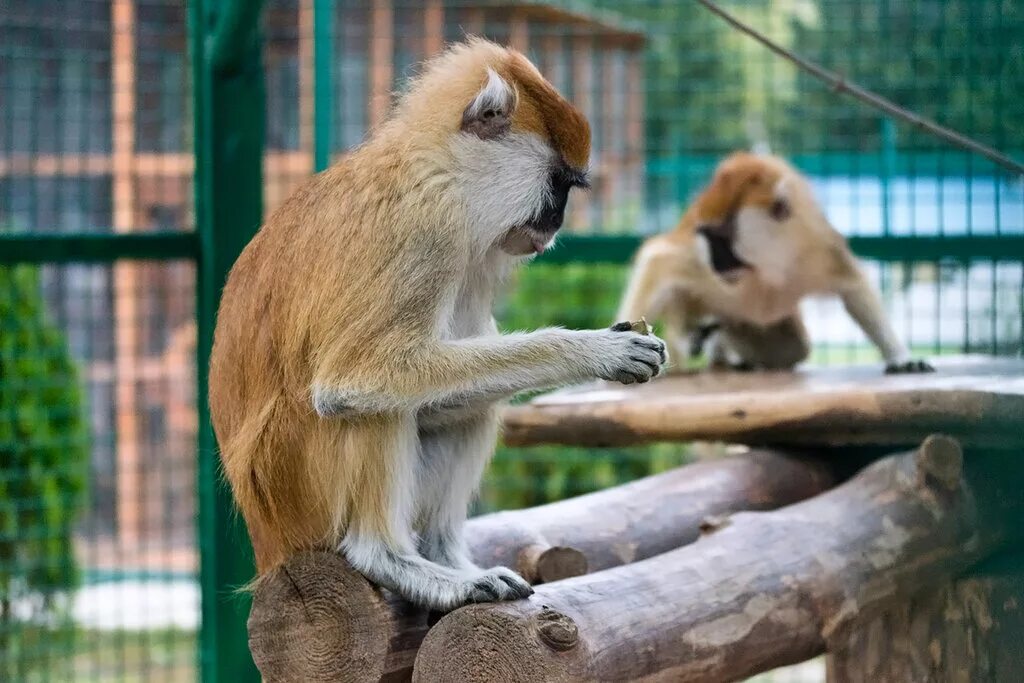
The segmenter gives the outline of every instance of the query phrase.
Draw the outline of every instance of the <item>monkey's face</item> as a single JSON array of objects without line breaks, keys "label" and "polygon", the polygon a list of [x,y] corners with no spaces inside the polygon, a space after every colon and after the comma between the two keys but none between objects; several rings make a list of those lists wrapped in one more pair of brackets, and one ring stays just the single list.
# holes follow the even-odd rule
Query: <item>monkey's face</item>
[{"label": "monkey's face", "polygon": [[475,239],[488,248],[496,247],[506,254],[517,256],[539,254],[550,246],[562,225],[570,191],[587,186],[586,168],[589,156],[589,125],[583,115],[557,93],[554,89],[522,55],[508,51],[506,60],[486,67],[482,85],[462,112],[460,126],[451,144],[470,224]]},{"label": "monkey's face", "polygon": [[724,279],[735,280],[746,271],[753,271],[768,282],[782,284],[800,251],[801,239],[799,222],[794,215],[791,193],[793,180],[781,166],[770,159],[743,153],[731,156],[718,169],[711,183],[698,201],[697,234],[703,239],[707,261],[712,269]]}]

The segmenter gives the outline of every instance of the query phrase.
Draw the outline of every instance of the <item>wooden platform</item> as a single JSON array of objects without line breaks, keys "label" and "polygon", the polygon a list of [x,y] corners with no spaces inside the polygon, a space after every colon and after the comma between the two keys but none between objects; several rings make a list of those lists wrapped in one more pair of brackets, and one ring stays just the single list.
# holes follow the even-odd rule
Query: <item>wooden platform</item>
[{"label": "wooden platform", "polygon": [[1003,448],[1024,446],[1024,359],[960,356],[935,359],[935,374],[885,376],[880,365],[799,369],[794,372],[746,373],[709,371],[667,376],[637,387],[598,383],[557,391],[506,411],[504,439],[508,445],[560,444],[586,446],[619,446],[664,441],[722,441],[755,445],[915,445],[930,433],[943,432],[961,439],[965,447]]}]

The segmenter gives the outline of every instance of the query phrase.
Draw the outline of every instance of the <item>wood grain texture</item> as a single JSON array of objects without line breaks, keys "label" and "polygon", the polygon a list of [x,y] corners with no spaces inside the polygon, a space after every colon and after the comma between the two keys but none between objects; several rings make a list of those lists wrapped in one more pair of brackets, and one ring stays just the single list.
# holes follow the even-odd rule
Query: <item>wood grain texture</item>
[{"label": "wood grain texture", "polygon": [[[756,448],[744,454],[696,463],[609,489],[533,508],[492,514],[471,521],[466,532],[474,558],[483,566],[502,565],[516,569],[533,582],[550,581],[641,560],[695,541],[706,518],[742,510],[772,509],[813,496],[837,484],[838,474],[824,460],[790,455],[777,451]],[[554,570],[555,561],[540,555],[547,549],[559,549],[565,563],[567,551],[582,555],[582,571],[571,573]]]},{"label": "wood grain texture", "polygon": [[[560,579],[645,558],[696,540],[705,518],[741,510],[773,508],[815,495],[833,485],[837,477],[823,462],[770,451],[753,451],[743,455],[692,465],[599,492],[531,509],[488,515],[471,520],[466,531],[475,561],[484,566],[510,565],[535,583]],[[430,622],[427,614],[373,587],[335,553],[311,552],[294,557],[257,586],[249,621],[250,647],[265,681],[349,681],[401,680],[410,676],[413,658]]]},{"label": "wood grain texture", "polygon": [[901,454],[880,460],[843,485],[810,500],[771,512],[738,512],[695,543],[634,564],[540,586],[528,601],[464,607],[445,616],[428,634],[416,659],[414,680],[435,683],[601,681],[731,681],[824,653],[828,644],[846,642],[854,626],[922,590],[946,580],[1022,534],[1016,521],[1024,510],[1024,490],[1019,474],[982,458],[971,458],[968,476],[951,489],[949,475],[955,445],[933,440],[938,455]]},{"label": "wood grain texture", "polygon": [[1017,683],[1024,675],[1024,556],[1014,557],[1013,567],[985,571],[947,583],[936,589],[893,608],[854,631],[830,656],[828,671],[830,683],[903,683],[907,681],[927,681],[937,683],[1002,682]]},{"label": "wood grain texture", "polygon": [[670,375],[639,386],[591,384],[547,394],[528,404],[507,409],[504,418],[504,440],[509,445],[561,444],[587,446],[619,446],[654,442],[705,440],[764,445],[769,444],[914,446],[931,432],[942,431],[960,439],[966,447],[1015,447],[1024,443],[1024,434],[1019,427],[1024,410],[1024,359],[962,356],[938,358],[936,374],[884,375],[880,366],[800,369],[794,372],[704,372]]}]

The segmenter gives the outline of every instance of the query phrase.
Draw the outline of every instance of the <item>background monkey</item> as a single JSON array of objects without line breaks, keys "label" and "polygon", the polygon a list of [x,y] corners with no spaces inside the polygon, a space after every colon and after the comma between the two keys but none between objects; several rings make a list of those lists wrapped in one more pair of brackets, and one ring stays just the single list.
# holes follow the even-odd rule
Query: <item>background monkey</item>
[{"label": "background monkey", "polygon": [[533,589],[510,569],[482,569],[471,563],[461,536],[467,505],[496,442],[496,401],[521,391],[598,378],[630,383],[650,380],[667,360],[663,341],[629,331],[547,329],[499,336],[491,312],[492,297],[516,263],[549,247],[561,225],[570,189],[585,185],[590,143],[589,125],[583,115],[561,97],[524,56],[485,41],[471,40],[429,62],[386,122],[341,162],[310,179],[270,217],[231,270],[222,298],[211,361],[210,404],[225,471],[252,538],[261,575],[304,547],[336,547],[368,578],[423,606],[445,610],[466,602],[524,597]]},{"label": "background monkey", "polygon": [[741,152],[730,155],[717,168],[712,179],[673,231],[648,239],[639,250],[618,314],[618,319],[661,319],[670,352],[678,359],[691,354],[710,338],[712,364],[765,369],[788,369],[807,358],[811,346],[798,307],[802,297],[815,294],[837,294],[848,312],[882,353],[888,372],[924,372],[932,369],[925,361],[913,360],[889,322],[876,289],[871,284],[841,235],[831,226],[813,196],[809,182],[780,158]]}]

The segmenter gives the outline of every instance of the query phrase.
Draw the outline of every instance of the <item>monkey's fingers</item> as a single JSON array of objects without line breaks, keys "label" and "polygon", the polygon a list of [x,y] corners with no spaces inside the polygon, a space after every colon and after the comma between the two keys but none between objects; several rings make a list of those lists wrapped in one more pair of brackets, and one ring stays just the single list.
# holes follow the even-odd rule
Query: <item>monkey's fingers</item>
[{"label": "monkey's fingers", "polygon": [[615,323],[610,329],[613,331],[619,332],[632,331],[642,335],[649,335],[651,331],[651,328],[644,317],[641,317],[639,321],[632,322],[626,321]]}]

